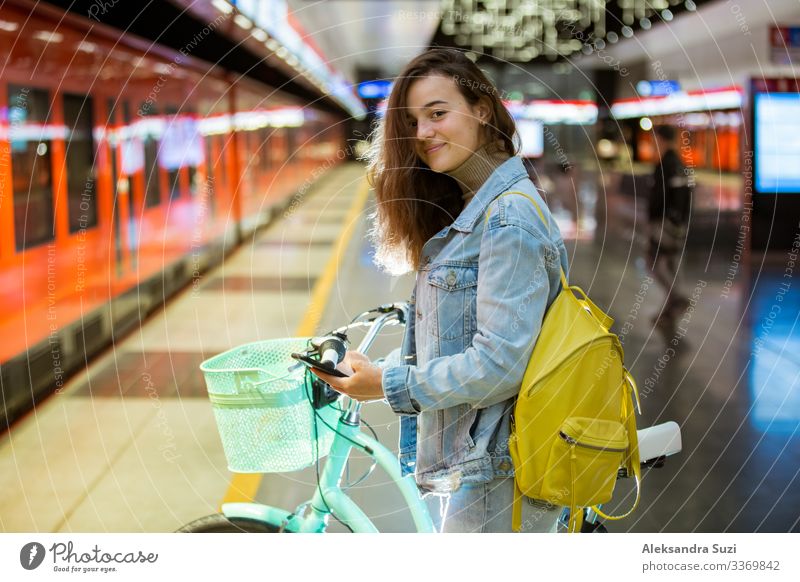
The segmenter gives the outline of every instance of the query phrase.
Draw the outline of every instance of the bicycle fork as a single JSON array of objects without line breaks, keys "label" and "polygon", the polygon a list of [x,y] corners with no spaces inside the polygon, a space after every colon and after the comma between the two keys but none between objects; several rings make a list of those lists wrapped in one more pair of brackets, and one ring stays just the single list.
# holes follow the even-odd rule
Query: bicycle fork
[{"label": "bicycle fork", "polygon": [[352,401],[348,411],[344,413],[337,427],[337,434],[320,478],[320,483],[310,503],[309,515],[303,520],[300,531],[309,532],[321,532],[325,530],[331,514],[345,523],[353,532],[377,532],[376,527],[361,509],[343,492],[339,486],[343,477],[345,465],[354,446],[360,448],[375,459],[377,463],[395,482],[407,504],[418,532],[434,532],[435,528],[412,475],[402,477],[399,462],[393,453],[374,439],[361,431],[359,425],[360,403]]}]

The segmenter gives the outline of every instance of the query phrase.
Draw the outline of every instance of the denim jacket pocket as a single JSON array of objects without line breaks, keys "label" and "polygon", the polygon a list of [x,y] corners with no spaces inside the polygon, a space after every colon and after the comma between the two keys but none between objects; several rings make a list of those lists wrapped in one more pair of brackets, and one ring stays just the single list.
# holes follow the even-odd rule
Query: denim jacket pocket
[{"label": "denim jacket pocket", "polygon": [[468,458],[475,448],[475,444],[470,433],[471,428],[476,416],[476,410],[467,404],[461,404],[442,411],[441,420],[442,424],[440,428],[445,465],[451,467],[464,462]]},{"label": "denim jacket pocket", "polygon": [[[476,316],[477,304],[477,285],[478,269],[477,265],[448,264],[444,263],[432,267],[427,276],[427,280],[433,301],[433,312],[438,320],[431,325],[430,331],[437,337],[448,342],[462,340],[467,336],[467,346],[477,328]],[[457,353],[464,350],[466,345],[450,346],[457,349]],[[443,352],[442,355],[449,355]]]},{"label": "denim jacket pocket", "polygon": [[460,405],[457,433],[456,434],[457,442],[462,441],[466,444],[470,452],[476,447],[472,434],[472,430],[475,424],[477,413],[478,415],[478,410],[469,405]]}]

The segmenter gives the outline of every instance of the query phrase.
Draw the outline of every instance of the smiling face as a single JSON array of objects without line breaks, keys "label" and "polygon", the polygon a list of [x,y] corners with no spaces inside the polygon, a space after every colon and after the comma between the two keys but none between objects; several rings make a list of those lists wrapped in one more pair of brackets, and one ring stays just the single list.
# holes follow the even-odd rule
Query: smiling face
[{"label": "smiling face", "polygon": [[433,74],[416,80],[410,85],[407,95],[407,120],[415,137],[415,150],[418,157],[436,172],[447,172],[455,169],[470,157],[486,140],[483,122],[489,122],[489,107],[482,103],[470,104],[461,93],[452,78]]}]

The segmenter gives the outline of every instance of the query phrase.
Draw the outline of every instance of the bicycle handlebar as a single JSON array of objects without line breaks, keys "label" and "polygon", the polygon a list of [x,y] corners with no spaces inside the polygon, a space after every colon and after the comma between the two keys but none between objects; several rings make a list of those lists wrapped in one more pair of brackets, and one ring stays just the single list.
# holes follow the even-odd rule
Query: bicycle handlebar
[{"label": "bicycle handlebar", "polygon": [[320,354],[320,362],[324,367],[334,368],[344,359],[347,349],[347,340],[337,335],[332,335],[323,338],[319,344],[318,351]]},{"label": "bicycle handlebar", "polygon": [[357,327],[369,327],[367,334],[358,346],[357,351],[366,353],[383,327],[387,325],[405,325],[408,319],[408,313],[409,307],[407,302],[396,302],[381,305],[358,315],[347,325],[333,330],[324,336],[312,338],[311,343],[314,349],[306,351],[306,355],[319,355],[320,362],[327,367],[334,368],[344,359],[349,343],[347,336],[348,331]]}]

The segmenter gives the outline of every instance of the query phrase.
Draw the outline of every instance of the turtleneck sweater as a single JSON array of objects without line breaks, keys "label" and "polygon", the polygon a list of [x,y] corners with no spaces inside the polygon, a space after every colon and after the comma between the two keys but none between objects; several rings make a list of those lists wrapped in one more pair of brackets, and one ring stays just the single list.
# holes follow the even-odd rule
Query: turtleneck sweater
[{"label": "turtleneck sweater", "polygon": [[498,167],[510,158],[509,154],[492,145],[487,143],[474,152],[471,156],[455,169],[445,173],[455,179],[461,189],[465,207],[484,183],[494,171]]}]

